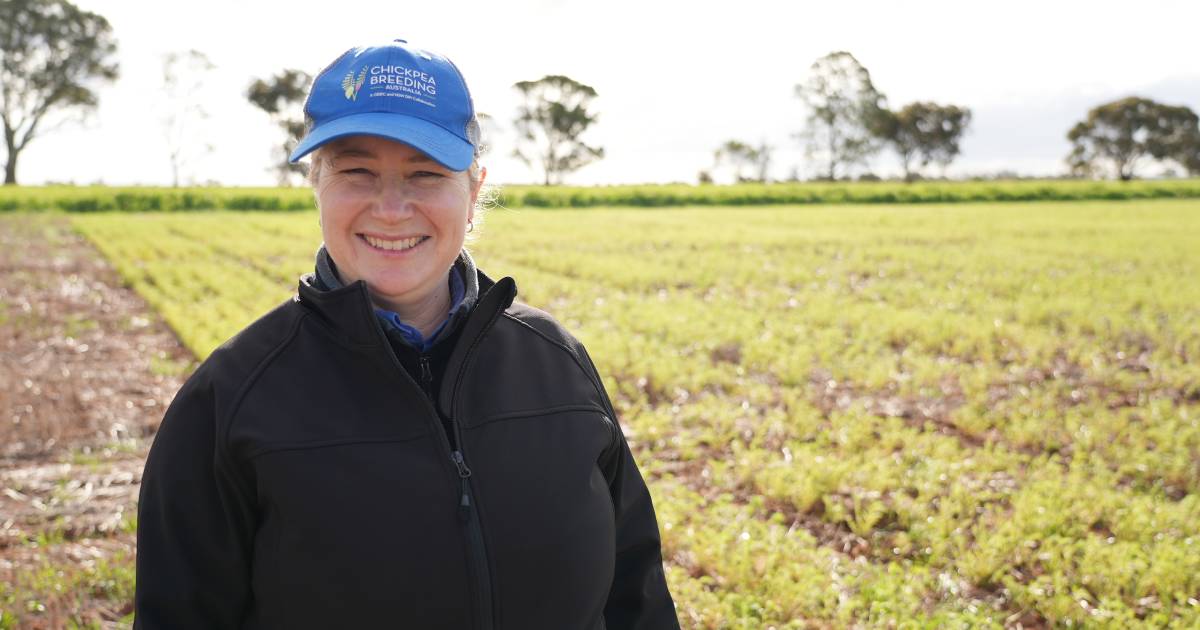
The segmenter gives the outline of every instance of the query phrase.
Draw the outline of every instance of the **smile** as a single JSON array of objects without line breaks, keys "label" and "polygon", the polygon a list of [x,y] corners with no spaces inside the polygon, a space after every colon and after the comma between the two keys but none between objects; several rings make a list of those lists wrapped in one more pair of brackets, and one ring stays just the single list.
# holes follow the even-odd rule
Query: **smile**
[{"label": "smile", "polygon": [[422,243],[430,237],[426,236],[419,236],[402,239],[387,239],[361,234],[360,235],[371,247],[389,251],[405,251],[413,248]]}]

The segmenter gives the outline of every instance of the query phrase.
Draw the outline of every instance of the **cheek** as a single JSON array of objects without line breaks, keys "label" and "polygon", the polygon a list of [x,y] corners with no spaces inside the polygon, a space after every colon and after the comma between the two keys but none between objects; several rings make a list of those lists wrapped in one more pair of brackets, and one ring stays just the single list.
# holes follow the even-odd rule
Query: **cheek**
[{"label": "cheek", "polygon": [[343,243],[346,239],[346,235],[349,224],[349,215],[342,206],[336,203],[331,203],[328,198],[320,205],[319,214],[319,222],[323,240],[329,249],[343,250]]},{"label": "cheek", "polygon": [[332,189],[326,189],[319,194],[317,198],[317,204],[319,212],[320,221],[323,226],[334,226],[345,219],[349,205],[346,196]]},{"label": "cheek", "polygon": [[436,205],[439,222],[446,226],[452,226],[457,228],[465,226],[472,213],[472,207],[470,203],[469,191],[456,189],[446,191],[440,195]]}]

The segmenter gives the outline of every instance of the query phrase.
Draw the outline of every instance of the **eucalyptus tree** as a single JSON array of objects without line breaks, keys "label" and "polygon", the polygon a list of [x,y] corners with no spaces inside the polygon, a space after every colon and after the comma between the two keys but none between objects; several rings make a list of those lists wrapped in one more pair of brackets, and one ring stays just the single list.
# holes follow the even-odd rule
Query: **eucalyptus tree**
[{"label": "eucalyptus tree", "polygon": [[15,184],[18,160],[21,153],[31,142],[69,119],[61,115],[68,112],[85,113],[97,106],[97,87],[118,77],[118,65],[114,59],[117,47],[109,22],[101,15],[80,9],[66,0],[0,0],[0,117],[6,150],[5,185]]},{"label": "eucalyptus tree", "polygon": [[896,111],[887,113],[880,128],[880,136],[898,154],[906,182],[916,179],[922,169],[932,163],[938,164],[944,171],[961,152],[960,142],[971,122],[971,112],[968,108],[927,102],[913,102]]},{"label": "eucalyptus tree", "polygon": [[849,52],[837,51],[820,58],[813,63],[806,81],[795,86],[795,94],[804,104],[808,112],[806,126],[797,136],[804,144],[808,158],[821,161],[823,177],[830,180],[836,179],[839,174],[845,175],[851,166],[863,163],[880,149],[880,128],[886,121],[886,98],[872,83],[869,72]]},{"label": "eucalyptus tree", "polygon": [[294,164],[289,161],[290,154],[307,131],[302,109],[312,77],[304,71],[293,69],[287,69],[268,78],[254,80],[246,91],[246,98],[269,116],[271,120],[282,132],[282,139],[278,147],[277,157],[272,168],[276,173],[279,184],[285,186],[290,184],[294,176],[303,176],[307,173],[305,164],[299,163]]},{"label": "eucalyptus tree", "polygon": [[523,96],[515,122],[519,143],[512,154],[530,166],[537,165],[543,171],[545,185],[561,183],[564,175],[579,169],[604,155],[603,148],[585,143],[581,136],[598,121],[598,116],[591,108],[598,92],[592,87],[561,75],[548,75],[535,81],[520,81],[513,86]]},{"label": "eucalyptus tree", "polygon": [[1109,171],[1122,181],[1136,178],[1138,168],[1149,160],[1173,160],[1180,163],[1191,172],[1200,172],[1200,130],[1197,116],[1189,107],[1165,105],[1146,98],[1128,97],[1100,105],[1089,111],[1086,119],[1077,123],[1068,133],[1067,138],[1072,144],[1072,150],[1066,159],[1073,173],[1084,176],[1100,176]]}]

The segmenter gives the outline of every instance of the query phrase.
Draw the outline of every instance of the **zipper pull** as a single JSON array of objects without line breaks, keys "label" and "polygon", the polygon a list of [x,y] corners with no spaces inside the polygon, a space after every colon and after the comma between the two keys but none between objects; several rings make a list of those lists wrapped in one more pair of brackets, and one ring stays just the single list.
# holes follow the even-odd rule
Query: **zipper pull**
[{"label": "zipper pull", "polygon": [[468,523],[471,506],[468,484],[466,477],[462,477],[462,493],[458,510],[458,517],[461,523]]},{"label": "zipper pull", "polygon": [[472,475],[471,471],[466,464],[462,452],[458,450],[454,450],[451,457],[457,468],[460,478],[466,479]]},{"label": "zipper pull", "polygon": [[421,355],[419,361],[421,376],[421,384],[422,388],[428,397],[432,399],[432,386],[433,376],[428,355]]},{"label": "zipper pull", "polygon": [[471,475],[471,471],[467,466],[461,451],[457,450],[452,452],[452,458],[458,470],[459,475],[462,481],[462,492],[458,511],[458,515],[460,522],[465,524],[469,519],[471,504],[469,490],[468,479]]}]

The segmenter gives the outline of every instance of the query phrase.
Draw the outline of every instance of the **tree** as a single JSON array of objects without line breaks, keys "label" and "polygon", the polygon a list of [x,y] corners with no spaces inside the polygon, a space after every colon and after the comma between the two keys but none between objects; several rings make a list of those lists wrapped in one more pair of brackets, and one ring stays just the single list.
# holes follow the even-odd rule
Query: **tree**
[{"label": "tree", "polygon": [[1194,112],[1185,106],[1181,106],[1172,109],[1181,110],[1175,112],[1178,124],[1172,126],[1172,131],[1163,141],[1163,159],[1174,161],[1191,176],[1200,176],[1200,120]]},{"label": "tree", "polygon": [[944,170],[960,152],[960,141],[970,123],[971,113],[969,109],[950,105],[944,106],[928,102],[913,102],[894,112],[886,112],[879,127],[880,137],[894,149],[899,157],[906,181],[913,181],[919,175],[919,171],[931,163],[938,163]]},{"label": "tree", "polygon": [[1086,119],[1076,124],[1067,135],[1074,147],[1066,159],[1073,173],[1082,176],[1099,176],[1105,172],[1107,166],[1121,181],[1135,178],[1138,167],[1149,158],[1155,160],[1174,159],[1190,169],[1188,153],[1200,145],[1200,131],[1195,113],[1185,106],[1169,106],[1139,97],[1129,97],[1098,106],[1089,111]]},{"label": "tree", "polygon": [[203,74],[216,68],[204,53],[194,49],[183,52],[172,52],[163,57],[163,92],[166,110],[162,121],[168,150],[168,157],[172,172],[172,185],[177,188],[180,184],[180,171],[197,153],[211,151],[211,145],[203,144],[198,151],[194,138],[197,134],[193,131],[189,132],[189,123],[206,119],[208,115],[197,94],[203,85]]},{"label": "tree", "polygon": [[66,0],[0,0],[0,115],[7,153],[4,184],[15,184],[18,156],[31,142],[57,125],[46,125],[49,114],[72,109],[87,111],[94,108],[98,101],[93,86],[117,78],[118,65],[111,59],[117,48],[109,23],[104,17],[78,8]]},{"label": "tree", "polygon": [[771,162],[771,156],[774,148],[766,144],[764,139],[756,149],[758,159],[756,164],[757,174],[757,182],[766,183],[769,177],[769,170]]},{"label": "tree", "polygon": [[544,183],[548,185],[561,183],[563,175],[577,170],[604,155],[603,148],[586,145],[580,138],[587,129],[597,121],[598,117],[588,109],[598,94],[593,88],[562,75],[548,75],[536,81],[521,81],[513,86],[523,97],[515,123],[519,144],[512,154],[530,166],[536,162],[544,172]]},{"label": "tree", "polygon": [[875,88],[866,69],[849,52],[839,51],[824,56],[812,64],[807,82],[795,86],[796,96],[802,100],[808,111],[806,129],[797,135],[805,144],[809,159],[820,157],[825,162],[824,177],[830,180],[836,179],[839,169],[846,170],[853,165],[862,163],[879,149],[880,126],[885,123],[886,97]]},{"label": "tree", "polygon": [[302,107],[312,76],[300,70],[286,69],[284,71],[267,79],[257,79],[247,88],[246,96],[250,102],[267,113],[270,118],[284,133],[284,139],[280,146],[281,151],[279,159],[273,167],[277,174],[278,181],[281,186],[291,185],[293,175],[304,176],[307,171],[305,165],[289,163],[289,156],[305,133],[306,127],[303,117]]},{"label": "tree", "polygon": [[714,170],[719,169],[724,163],[732,167],[735,182],[763,182],[767,181],[771,153],[772,149],[764,142],[758,148],[736,140],[729,140],[714,152]]},{"label": "tree", "polygon": [[1200,176],[1200,144],[1197,144],[1178,159],[1189,175],[1193,177]]}]

